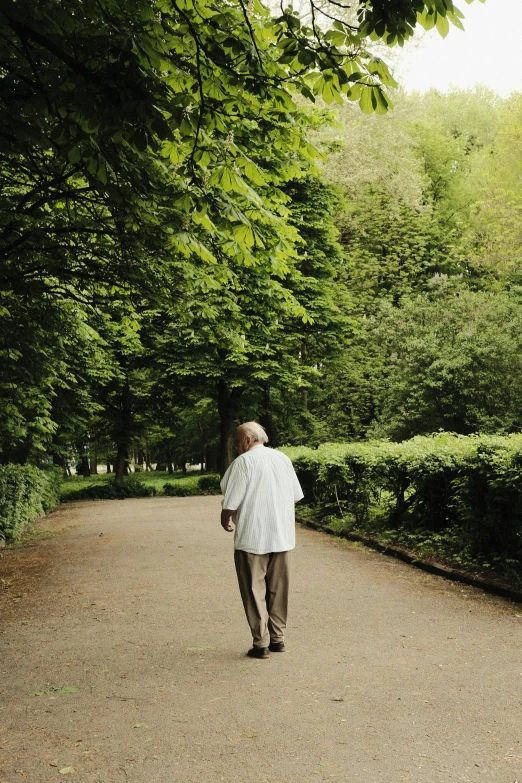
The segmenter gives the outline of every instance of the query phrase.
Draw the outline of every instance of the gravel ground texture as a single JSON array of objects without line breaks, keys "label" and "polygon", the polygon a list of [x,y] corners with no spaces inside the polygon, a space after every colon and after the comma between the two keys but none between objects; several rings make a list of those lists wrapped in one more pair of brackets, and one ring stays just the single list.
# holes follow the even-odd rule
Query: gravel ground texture
[{"label": "gravel ground texture", "polygon": [[219,497],[161,498],[68,504],[42,522],[42,537],[3,554],[0,565],[0,783],[73,781],[93,783],[310,783],[326,780],[347,783],[458,783],[522,783],[522,607],[422,572],[373,551],[305,529],[299,529],[292,565],[292,589],[286,652],[261,661],[244,656],[251,643],[234,573],[232,536],[219,527]]}]

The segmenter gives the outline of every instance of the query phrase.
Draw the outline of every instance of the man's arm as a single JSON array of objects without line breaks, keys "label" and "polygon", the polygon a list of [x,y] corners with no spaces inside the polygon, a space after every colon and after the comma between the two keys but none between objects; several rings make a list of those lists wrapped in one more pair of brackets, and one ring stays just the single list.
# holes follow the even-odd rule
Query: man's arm
[{"label": "man's arm", "polygon": [[[231,523],[232,516],[240,506],[244,498],[247,486],[247,478],[246,469],[240,457],[234,460],[225,474],[221,484],[224,496],[222,503],[221,524],[224,530],[231,533],[234,529]],[[228,505],[233,508],[227,508]]]},{"label": "man's arm", "polygon": [[234,528],[231,523],[232,516],[235,511],[227,509],[222,509],[221,514],[221,525],[225,531],[229,532],[233,532]]}]

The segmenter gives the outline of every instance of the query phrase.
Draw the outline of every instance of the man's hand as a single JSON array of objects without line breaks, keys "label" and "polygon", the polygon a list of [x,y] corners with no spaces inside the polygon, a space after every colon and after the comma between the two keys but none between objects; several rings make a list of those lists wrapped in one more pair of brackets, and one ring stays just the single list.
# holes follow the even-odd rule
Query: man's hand
[{"label": "man's hand", "polygon": [[231,522],[232,516],[235,512],[232,510],[223,509],[221,512],[221,525],[225,531],[229,532],[233,532],[234,528]]}]

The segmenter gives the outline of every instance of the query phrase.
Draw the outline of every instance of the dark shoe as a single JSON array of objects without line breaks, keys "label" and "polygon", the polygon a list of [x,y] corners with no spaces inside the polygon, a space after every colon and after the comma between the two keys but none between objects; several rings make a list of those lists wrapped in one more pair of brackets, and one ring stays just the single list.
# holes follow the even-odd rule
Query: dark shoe
[{"label": "dark shoe", "polygon": [[269,651],[267,647],[254,647],[247,652],[247,656],[258,659],[269,659]]},{"label": "dark shoe", "polygon": [[285,646],[284,642],[271,642],[268,649],[272,652],[284,652],[285,650]]}]

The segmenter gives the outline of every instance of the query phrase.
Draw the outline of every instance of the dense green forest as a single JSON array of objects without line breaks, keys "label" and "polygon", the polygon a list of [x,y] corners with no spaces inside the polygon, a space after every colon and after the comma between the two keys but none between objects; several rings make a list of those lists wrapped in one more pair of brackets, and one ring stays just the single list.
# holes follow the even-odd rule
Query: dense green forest
[{"label": "dense green forest", "polygon": [[0,127],[1,226],[0,317],[0,462],[37,465],[78,463],[86,475],[103,462],[121,478],[129,462],[142,468],[204,463],[208,470],[224,469],[232,456],[230,435],[239,420],[261,420],[274,446],[386,438],[395,441],[438,431],[509,434],[520,429],[522,402],[518,383],[521,367],[522,95],[502,99],[484,89],[408,96],[399,90],[367,36],[391,45],[410,36],[417,20],[446,34],[448,23],[461,24],[451,2],[403,2],[391,13],[386,2],[360,3],[358,17],[325,21],[339,4],[321,4],[323,24],[299,16],[289,10],[275,17],[258,2],[230,4],[206,1],[45,3],[6,2],[0,15],[2,100]]}]

